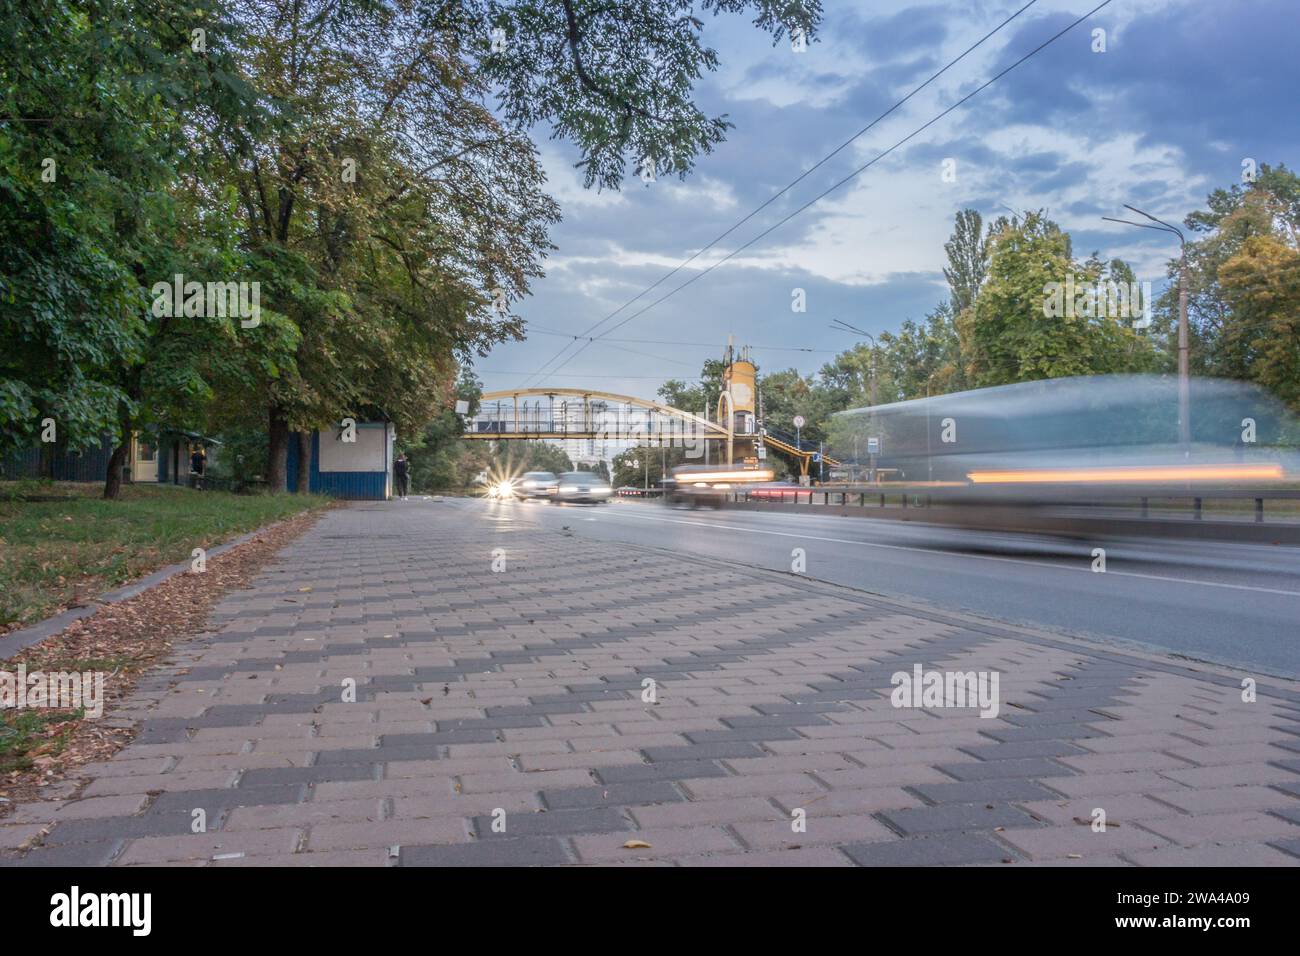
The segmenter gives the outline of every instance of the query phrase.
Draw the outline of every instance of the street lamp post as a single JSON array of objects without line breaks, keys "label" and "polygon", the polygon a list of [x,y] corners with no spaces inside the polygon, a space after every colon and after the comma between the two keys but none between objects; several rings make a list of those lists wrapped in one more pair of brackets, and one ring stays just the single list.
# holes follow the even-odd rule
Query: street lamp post
[{"label": "street lamp post", "polygon": [[1179,441],[1183,448],[1185,457],[1190,453],[1190,394],[1189,371],[1189,333],[1187,311],[1188,297],[1185,235],[1178,228],[1128,204],[1124,204],[1126,208],[1156,223],[1152,225],[1111,217],[1101,217],[1105,220],[1170,233],[1176,236],[1180,242],[1178,344],[1178,397]]},{"label": "street lamp post", "polygon": [[[871,340],[871,361],[869,379],[870,404],[873,408],[877,403],[877,357],[878,347],[875,337],[870,333],[850,325],[837,318],[831,327],[841,331],[850,331],[866,337]],[[869,456],[869,469],[868,480],[874,483],[876,470],[876,455],[872,452]],[[855,439],[855,460],[856,458],[856,437]]]}]

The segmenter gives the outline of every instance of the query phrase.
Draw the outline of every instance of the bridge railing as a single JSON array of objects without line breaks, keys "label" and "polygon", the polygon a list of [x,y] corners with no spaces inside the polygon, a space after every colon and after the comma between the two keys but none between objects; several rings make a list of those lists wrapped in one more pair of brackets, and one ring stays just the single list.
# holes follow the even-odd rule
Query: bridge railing
[{"label": "bridge railing", "polygon": [[555,435],[579,438],[642,438],[667,441],[676,439],[717,438],[726,433],[719,429],[666,414],[640,409],[604,408],[584,414],[581,409],[570,409],[562,414],[553,414],[545,407],[537,411],[521,409],[518,415],[510,406],[503,408],[484,407],[468,424],[467,434],[473,436],[506,435]]}]

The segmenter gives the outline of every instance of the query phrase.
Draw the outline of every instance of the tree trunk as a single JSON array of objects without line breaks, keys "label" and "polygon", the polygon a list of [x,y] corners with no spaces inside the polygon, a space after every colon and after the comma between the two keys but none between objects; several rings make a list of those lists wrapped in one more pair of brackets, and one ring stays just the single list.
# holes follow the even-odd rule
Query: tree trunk
[{"label": "tree trunk", "polygon": [[273,493],[282,493],[287,491],[287,467],[288,445],[290,435],[287,418],[282,408],[273,403],[269,411],[267,479],[269,490]]},{"label": "tree trunk", "polygon": [[52,481],[54,477],[54,457],[59,443],[42,442],[39,449],[38,476]]},{"label": "tree trunk", "polygon": [[115,445],[108,464],[103,496],[104,500],[117,500],[120,496],[123,472],[130,446],[129,442]]},{"label": "tree trunk", "polygon": [[117,500],[120,496],[123,471],[128,459],[134,427],[134,423],[130,414],[125,405],[119,403],[119,419],[117,435],[107,468],[103,496],[104,500]]},{"label": "tree trunk", "polygon": [[298,433],[298,468],[296,486],[296,492],[300,494],[307,494],[310,490],[310,483],[312,448],[312,433],[305,430]]}]

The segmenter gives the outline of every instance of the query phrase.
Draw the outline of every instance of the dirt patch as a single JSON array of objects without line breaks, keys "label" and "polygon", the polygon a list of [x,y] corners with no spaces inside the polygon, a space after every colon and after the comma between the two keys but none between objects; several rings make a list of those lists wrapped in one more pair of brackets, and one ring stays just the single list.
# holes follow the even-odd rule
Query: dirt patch
[{"label": "dirt patch", "polygon": [[247,586],[276,553],[313,526],[325,511],[315,510],[283,520],[258,531],[252,539],[207,560],[204,573],[183,572],[128,600],[103,606],[94,614],[75,622],[56,635],[1,662],[0,669],[13,673],[23,663],[28,672],[99,671],[104,673],[104,712],[100,719],[90,719],[68,710],[8,710],[0,713],[0,809],[1,819],[21,803],[42,798],[43,792],[58,789],[56,796],[66,798],[73,786],[63,786],[81,765],[106,759],[132,739],[135,730],[112,719],[114,704],[131,693],[142,674],[168,659],[175,643],[204,630],[211,607],[227,592]]}]

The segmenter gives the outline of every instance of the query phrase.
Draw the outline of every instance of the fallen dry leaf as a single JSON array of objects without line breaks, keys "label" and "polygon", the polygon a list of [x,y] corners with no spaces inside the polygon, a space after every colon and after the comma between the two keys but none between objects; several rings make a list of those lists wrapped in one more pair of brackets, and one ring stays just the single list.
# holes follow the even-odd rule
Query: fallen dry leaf
[{"label": "fallen dry leaf", "polygon": [[651,844],[642,840],[630,839],[623,844],[624,849],[653,848]]}]

